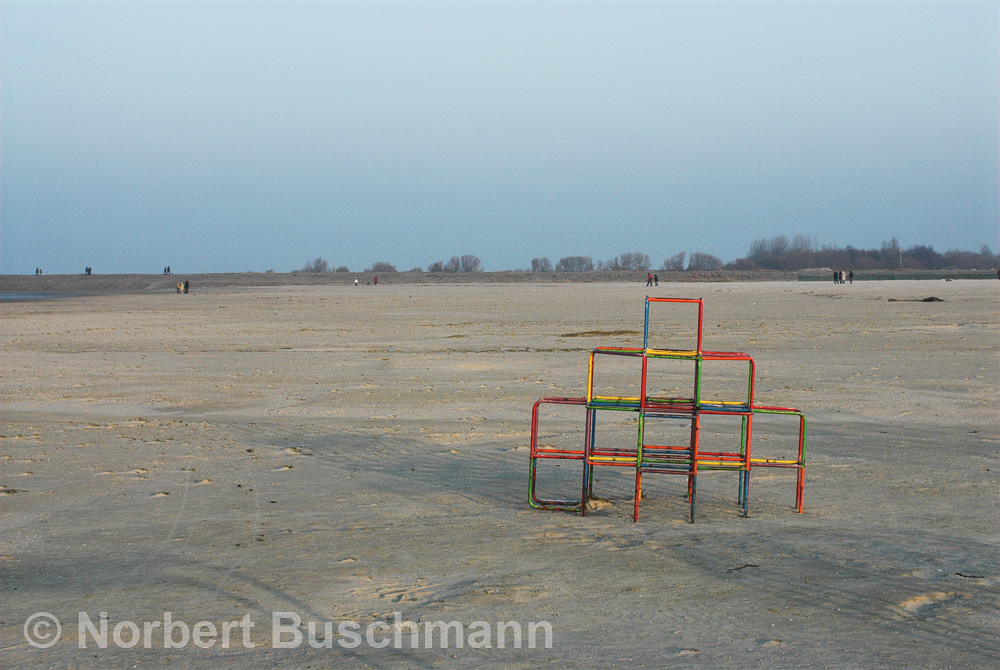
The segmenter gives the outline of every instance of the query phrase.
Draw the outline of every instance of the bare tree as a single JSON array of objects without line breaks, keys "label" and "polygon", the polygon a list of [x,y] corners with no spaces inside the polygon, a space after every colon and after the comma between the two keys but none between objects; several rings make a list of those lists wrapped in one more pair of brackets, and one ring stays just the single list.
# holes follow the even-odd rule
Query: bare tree
[{"label": "bare tree", "polygon": [[444,266],[443,270],[450,272],[458,272],[461,268],[461,259],[457,256],[453,256]]},{"label": "bare tree", "polygon": [[395,272],[397,271],[394,265],[384,261],[380,261],[372,264],[372,266],[366,269],[365,272]]},{"label": "bare tree", "polygon": [[932,248],[934,246],[920,245],[915,245],[907,249],[905,253],[908,260],[912,260],[917,268],[926,269],[940,267],[942,256]]},{"label": "bare tree", "polygon": [[702,252],[692,252],[690,255],[687,268],[689,271],[698,270],[716,270],[722,267],[723,263],[718,257]]},{"label": "bare tree", "polygon": [[810,252],[814,250],[815,246],[813,240],[808,236],[800,234],[796,234],[793,238],[791,244],[791,251],[798,253]]},{"label": "bare tree", "polygon": [[470,254],[466,254],[460,257],[460,272],[481,272],[481,261],[477,256]]},{"label": "bare tree", "polygon": [[552,272],[552,262],[546,257],[532,259],[531,264],[531,268],[532,272]]},{"label": "bare tree", "polygon": [[562,272],[589,272],[594,270],[594,263],[591,257],[581,256],[571,256],[560,259],[557,264],[555,270]]},{"label": "bare tree", "polygon": [[665,259],[663,263],[663,267],[661,269],[669,271],[684,271],[686,252],[682,251],[673,256]]},{"label": "bare tree", "polygon": [[445,270],[444,263],[441,261],[437,261],[432,263],[428,267],[428,272],[441,272]]},{"label": "bare tree", "polygon": [[643,271],[647,270],[652,266],[648,255],[641,252],[630,252],[623,253],[613,259],[602,264],[599,269],[621,271]]},{"label": "bare tree", "polygon": [[884,267],[896,267],[897,259],[900,268],[902,265],[902,258],[900,253],[901,249],[897,238],[893,237],[888,241],[883,241],[881,245],[881,260]]},{"label": "bare tree", "polygon": [[329,268],[328,262],[324,259],[318,256],[315,260],[306,263],[300,271],[308,273],[316,273],[327,272]]},{"label": "bare tree", "polygon": [[770,243],[771,245],[771,253],[776,256],[784,255],[788,250],[789,244],[786,236],[782,235],[773,237]]},{"label": "bare tree", "polygon": [[349,268],[346,266],[338,266],[335,270],[335,272],[350,272]]},{"label": "bare tree", "polygon": [[898,252],[900,248],[898,240],[895,236],[890,240],[881,242],[881,249],[883,253],[893,254]]},{"label": "bare tree", "polygon": [[766,238],[759,238],[750,243],[748,257],[752,259],[757,259],[769,255],[770,251],[769,243]]}]

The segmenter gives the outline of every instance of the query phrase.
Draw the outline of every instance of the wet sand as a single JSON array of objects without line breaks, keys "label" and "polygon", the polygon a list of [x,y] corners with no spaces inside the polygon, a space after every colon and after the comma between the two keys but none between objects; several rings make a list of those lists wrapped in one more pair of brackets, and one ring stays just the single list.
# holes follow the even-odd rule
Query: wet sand
[{"label": "wet sand", "polygon": [[[680,479],[648,477],[639,523],[632,523],[630,478],[625,471],[598,472],[599,504],[586,516],[534,510],[526,503],[530,405],[539,397],[584,395],[588,351],[598,345],[641,346],[645,286],[622,283],[545,283],[197,288],[189,296],[164,292],[1,304],[3,369],[0,528],[0,663],[5,668],[80,667],[445,667],[962,668],[993,667],[1000,652],[999,482],[997,281],[873,281],[847,285],[787,282],[662,284],[653,295],[705,298],[705,349],[746,351],[757,359],[757,403],[799,407],[809,417],[805,514],[795,514],[793,476],[783,471],[754,475],[748,519],[735,504],[736,475],[719,472],[699,477],[698,522],[689,525]],[[271,612],[296,612],[304,622],[418,621],[551,622],[553,648],[352,648],[272,648]],[[251,615],[254,646],[166,649],[156,634],[151,649],[77,645],[80,611],[118,623],[175,620],[223,623]],[[41,610],[60,618],[63,638],[47,649],[33,648],[25,639],[24,622]]]}]

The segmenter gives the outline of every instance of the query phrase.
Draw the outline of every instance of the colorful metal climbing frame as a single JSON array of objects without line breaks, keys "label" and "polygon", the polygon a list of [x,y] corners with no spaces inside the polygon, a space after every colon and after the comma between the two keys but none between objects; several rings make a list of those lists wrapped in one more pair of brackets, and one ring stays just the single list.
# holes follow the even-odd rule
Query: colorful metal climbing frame
[{"label": "colorful metal climbing frame", "polygon": [[[753,357],[743,352],[706,351],[702,349],[704,308],[702,299],[646,297],[642,347],[598,346],[590,353],[585,397],[548,397],[538,400],[532,409],[529,477],[529,502],[534,508],[587,513],[587,502],[593,499],[594,469],[601,466],[634,468],[633,521],[638,521],[643,474],[672,474],[686,477],[690,522],[694,523],[698,473],[727,470],[738,474],[737,502],[744,517],[748,515],[750,478],[753,468],[780,468],[796,470],[795,510],[803,512],[806,429],[806,417],[795,408],[756,405],[754,400],[756,367]],[[550,461],[578,461],[582,466],[579,498],[541,498],[537,491],[538,464]],[[754,416],[798,416],[797,445],[776,438],[770,443],[783,442],[777,452],[769,447],[764,455],[752,456]],[[616,440],[598,439],[598,416],[608,411],[636,415],[637,434],[634,439]],[[579,407],[583,424],[572,430],[563,427],[544,434],[540,427],[542,407]],[[697,314],[695,324],[668,323],[650,319],[662,306],[680,308]]]}]

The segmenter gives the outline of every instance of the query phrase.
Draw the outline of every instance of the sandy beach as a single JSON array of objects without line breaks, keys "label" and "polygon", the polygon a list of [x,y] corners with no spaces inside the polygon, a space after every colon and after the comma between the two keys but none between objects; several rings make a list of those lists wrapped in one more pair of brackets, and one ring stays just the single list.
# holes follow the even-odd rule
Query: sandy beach
[{"label": "sandy beach", "polygon": [[[411,668],[660,668],[993,668],[1000,653],[1000,496],[998,281],[931,281],[666,283],[471,283],[230,287],[195,286],[188,296],[161,290],[3,303],[2,314],[2,451],[0,455],[0,666],[12,668]],[[705,349],[745,351],[757,360],[757,403],[801,408],[809,420],[804,514],[794,513],[794,477],[780,470],[754,476],[747,519],[735,503],[736,475],[722,472],[700,476],[698,519],[690,525],[681,479],[649,477],[639,523],[633,523],[629,473],[598,471],[599,503],[585,516],[532,509],[527,502],[529,423],[532,404],[542,396],[583,396],[589,350],[598,345],[641,346],[646,294],[705,298]],[[494,627],[489,648],[376,645],[340,634],[284,648],[274,645],[274,612],[295,613],[303,623],[356,622],[362,632],[379,620],[375,642],[391,640],[393,620],[414,621],[422,632],[430,622],[551,624],[551,648],[499,647]],[[207,646],[164,644],[165,613],[192,626],[203,621]],[[61,621],[61,638],[39,649],[25,635],[53,630],[25,626],[40,611]],[[81,612],[122,634],[102,649],[91,635],[80,649]],[[211,632],[240,619],[255,623],[233,630],[229,649]],[[160,622],[147,645],[130,634],[146,622]]]}]

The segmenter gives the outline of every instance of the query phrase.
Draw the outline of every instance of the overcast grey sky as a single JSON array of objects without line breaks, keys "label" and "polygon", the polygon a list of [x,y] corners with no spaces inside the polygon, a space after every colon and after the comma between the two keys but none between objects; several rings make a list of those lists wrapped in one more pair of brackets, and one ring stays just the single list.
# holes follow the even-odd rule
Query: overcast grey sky
[{"label": "overcast grey sky", "polygon": [[999,246],[1000,13],[997,2],[480,2],[5,2],[0,5],[0,266],[3,273],[60,272],[160,272],[166,264],[183,273],[205,271],[289,271],[318,256],[356,271],[385,260],[404,270],[467,253],[478,255],[487,271],[530,267],[532,257],[582,255],[605,261],[626,251],[644,251],[655,263],[680,251],[704,251],[728,261],[745,255],[754,238],[806,234],[822,244],[868,248],[896,236],[902,246],[929,244],[939,251]]}]

